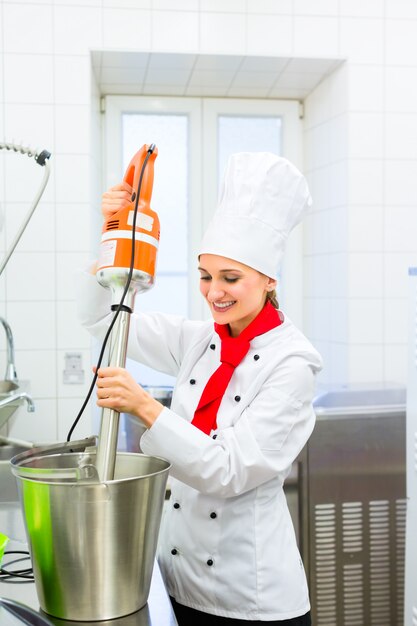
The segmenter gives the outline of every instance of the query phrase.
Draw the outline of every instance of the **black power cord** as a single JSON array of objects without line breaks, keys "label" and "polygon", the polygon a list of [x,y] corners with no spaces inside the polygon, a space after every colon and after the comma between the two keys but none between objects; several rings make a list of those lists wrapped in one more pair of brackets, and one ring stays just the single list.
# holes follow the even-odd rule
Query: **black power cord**
[{"label": "black power cord", "polygon": [[[110,325],[103,341],[95,372],[89,390],[82,406],[67,435],[67,442],[71,441],[71,436],[81,417],[89,401],[97,380],[97,372],[101,365],[107,343],[113,328],[120,312],[124,307],[124,300],[129,289],[133,274],[134,268],[135,252],[136,223],[141,187],[144,174],[148,161],[155,149],[155,144],[151,144],[148,149],[144,162],[142,166],[137,189],[132,228],[132,237],[131,258],[129,272],[125,288]],[[132,202],[135,198],[135,193],[132,197]]]},{"label": "black power cord", "polygon": [[[15,569],[11,570],[9,567],[21,561],[27,560],[30,556],[29,552],[24,550],[12,550],[8,551],[4,551],[4,555],[15,555],[17,554],[26,556],[10,561],[7,565],[7,569],[4,567],[0,567],[0,581],[7,582],[15,582],[24,583],[33,582],[34,580],[33,570],[32,567],[21,569]],[[21,579],[20,581],[12,580],[16,578]]]}]

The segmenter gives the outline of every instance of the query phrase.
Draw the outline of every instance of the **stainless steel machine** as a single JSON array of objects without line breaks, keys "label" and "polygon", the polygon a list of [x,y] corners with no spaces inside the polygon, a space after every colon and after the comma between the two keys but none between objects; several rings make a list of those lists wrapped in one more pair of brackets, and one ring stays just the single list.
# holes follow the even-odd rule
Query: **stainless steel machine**
[{"label": "stainless steel machine", "polygon": [[287,497],[298,535],[300,548],[309,581],[314,626],[403,626],[405,536],[406,514],[405,447],[405,388],[394,387],[388,388],[342,388],[319,395],[314,402],[317,418],[316,427],[307,445],[294,465],[286,487]]}]

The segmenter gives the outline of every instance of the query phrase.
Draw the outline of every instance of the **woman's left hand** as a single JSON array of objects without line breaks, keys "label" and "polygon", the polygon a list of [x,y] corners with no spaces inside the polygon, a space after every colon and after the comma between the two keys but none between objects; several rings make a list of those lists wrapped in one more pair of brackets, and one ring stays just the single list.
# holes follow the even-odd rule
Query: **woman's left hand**
[{"label": "woman's left hand", "polygon": [[163,409],[163,405],[156,400],[142,388],[124,368],[112,367],[100,368],[97,373],[97,405],[101,407],[113,409],[119,412],[123,412],[132,414],[136,416],[149,428],[150,428]]}]

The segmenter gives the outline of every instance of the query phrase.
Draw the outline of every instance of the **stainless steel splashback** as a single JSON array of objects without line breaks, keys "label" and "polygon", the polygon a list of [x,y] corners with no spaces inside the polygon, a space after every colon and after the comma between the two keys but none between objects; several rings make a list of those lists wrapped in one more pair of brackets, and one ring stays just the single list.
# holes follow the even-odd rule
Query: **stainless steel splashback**
[{"label": "stainless steel splashback", "polygon": [[309,442],[298,461],[298,490],[299,542],[309,581],[314,626],[403,626],[405,530],[406,516],[405,468],[405,390],[400,388],[386,389],[356,389],[330,392],[318,397],[316,403],[317,424]]}]

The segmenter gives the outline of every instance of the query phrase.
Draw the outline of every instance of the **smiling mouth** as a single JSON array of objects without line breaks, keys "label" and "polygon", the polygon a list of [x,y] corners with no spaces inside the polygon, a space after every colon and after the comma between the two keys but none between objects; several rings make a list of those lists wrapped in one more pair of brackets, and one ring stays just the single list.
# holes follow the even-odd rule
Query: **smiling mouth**
[{"label": "smiling mouth", "polygon": [[224,312],[228,310],[234,305],[236,301],[231,301],[227,302],[215,303],[213,301],[212,305],[213,309],[217,312]]}]

